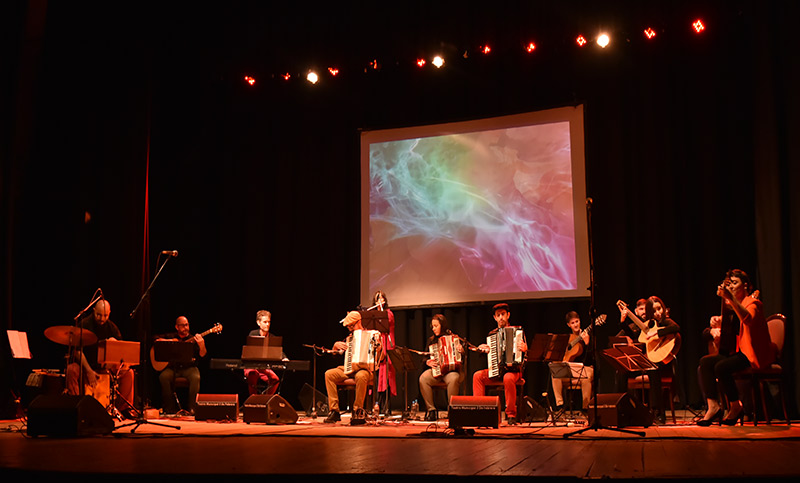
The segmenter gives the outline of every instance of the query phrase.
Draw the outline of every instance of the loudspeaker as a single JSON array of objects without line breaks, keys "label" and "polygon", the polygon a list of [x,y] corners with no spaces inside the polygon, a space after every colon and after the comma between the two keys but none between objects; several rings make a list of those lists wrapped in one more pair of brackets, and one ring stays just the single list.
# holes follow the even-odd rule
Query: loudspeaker
[{"label": "loudspeaker", "polygon": [[198,394],[196,404],[194,417],[197,421],[202,420],[231,421],[235,422],[238,421],[238,394]]},{"label": "loudspeaker", "polygon": [[305,383],[300,392],[298,398],[307,415],[311,416],[315,409],[317,416],[327,416],[329,413],[328,399],[326,395],[315,389],[307,383]]},{"label": "loudspeaker", "polygon": [[529,396],[525,396],[523,399],[524,416],[519,419],[527,422],[540,421],[546,421],[547,417],[547,413],[546,409]]},{"label": "loudspeaker", "polygon": [[612,427],[639,426],[647,427],[651,425],[653,421],[653,416],[649,409],[636,397],[628,393],[612,393],[608,394],[599,394],[590,402],[589,411],[589,425],[595,424],[595,406],[597,414],[597,421],[600,426]]},{"label": "loudspeaker", "polygon": [[60,437],[70,437],[109,434],[114,430],[115,425],[113,419],[100,402],[90,396],[76,396],[61,394],[57,395],[40,395],[32,400],[27,410],[27,435],[36,437],[42,435]]},{"label": "loudspeaker", "polygon": [[245,401],[243,415],[244,422],[249,423],[254,422],[270,424],[294,424],[298,419],[298,414],[286,400],[278,394],[272,395],[252,395]]},{"label": "loudspeaker", "polygon": [[500,400],[499,396],[452,396],[449,405],[448,411],[449,427],[453,428],[476,427],[484,427],[499,428],[501,417]]}]

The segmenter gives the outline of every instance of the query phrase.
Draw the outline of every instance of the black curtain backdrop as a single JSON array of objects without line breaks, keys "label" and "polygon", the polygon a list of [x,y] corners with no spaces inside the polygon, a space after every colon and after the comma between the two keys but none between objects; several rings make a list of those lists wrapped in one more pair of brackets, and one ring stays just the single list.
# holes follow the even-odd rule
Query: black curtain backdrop
[{"label": "black curtain backdrop", "polygon": [[[338,322],[348,310],[371,301],[359,300],[359,131],[505,115],[576,104],[585,105],[587,196],[591,197],[596,311],[610,316],[597,333],[601,349],[618,329],[617,301],[659,295],[681,327],[683,342],[677,365],[683,400],[697,407],[703,404],[696,378],[696,364],[706,349],[699,336],[720,306],[714,290],[728,268],[744,268],[760,288],[767,313],[781,312],[789,318],[784,359],[792,381],[797,371],[795,317],[800,311],[798,196],[793,188],[798,179],[798,68],[790,41],[799,6],[794,2],[559,2],[551,7],[516,1],[474,10],[448,2],[406,2],[398,7],[360,5],[315,7],[306,12],[265,2],[241,2],[205,9],[192,5],[110,7],[104,4],[65,5],[41,0],[4,6],[7,64],[2,81],[2,326],[27,332],[34,359],[13,360],[3,342],[3,394],[23,390],[24,378],[34,368],[63,369],[64,348],[43,337],[47,326],[69,325],[99,287],[112,305],[112,318],[131,341],[172,329],[176,316],[187,315],[195,332],[223,323],[223,333],[206,337],[211,358],[236,358],[260,308],[273,311],[272,333],[284,336],[284,350],[291,359],[311,360],[313,352],[303,344],[329,346],[346,335]],[[455,331],[478,345],[494,325],[488,300],[458,307],[430,307],[395,311],[397,344],[423,351],[431,315],[443,311]],[[524,326],[530,341],[535,333],[565,332],[564,313],[576,309],[588,325],[589,299],[514,302],[511,321]],[[238,375],[211,370],[205,363],[201,393],[245,391]],[[614,43],[606,51],[573,47],[574,32],[592,33],[601,27],[615,31]],[[295,78],[310,61],[322,69],[336,62],[342,74],[313,87]],[[129,316],[155,272],[161,250],[179,250],[159,276],[142,312]],[[528,364],[526,393],[537,400],[549,388],[544,366]],[[446,69],[415,69],[412,61],[436,48],[448,55]],[[288,374],[281,393],[299,409],[297,394],[311,373]],[[614,392],[614,370],[601,363],[599,392]],[[471,394],[471,372],[486,366],[483,356],[471,354],[464,392]],[[323,370],[342,361],[328,356],[318,359],[317,387],[324,393]],[[529,32],[537,33],[537,54],[528,57],[521,47]],[[701,15],[709,26],[702,36],[691,35],[688,23]],[[149,399],[155,382],[142,370],[139,392]],[[640,30],[645,23],[657,29],[656,43],[644,43]],[[409,374],[409,402],[418,398],[417,374]],[[486,42],[499,46],[491,56],[480,56],[475,50]],[[149,215],[148,257],[143,260],[145,214]],[[149,200],[145,195],[147,157],[150,161]],[[254,87],[241,81],[245,74],[257,77]],[[380,71],[367,67],[371,59],[381,59]],[[400,376],[395,408],[403,404]],[[295,73],[293,82],[282,81],[282,72]]]}]

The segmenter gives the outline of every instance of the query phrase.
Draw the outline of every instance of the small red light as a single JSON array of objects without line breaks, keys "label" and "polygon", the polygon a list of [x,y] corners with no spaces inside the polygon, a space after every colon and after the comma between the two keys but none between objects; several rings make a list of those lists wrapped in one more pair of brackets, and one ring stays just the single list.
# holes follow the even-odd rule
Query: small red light
[{"label": "small red light", "polygon": [[250,76],[244,76],[244,80],[250,85],[254,85],[256,81],[255,78],[254,78]]},{"label": "small red light", "polygon": [[283,76],[284,80],[288,81],[291,77],[291,74],[287,73],[283,74]]},{"label": "small red light", "polygon": [[422,58],[418,58],[415,63],[419,66],[417,67],[424,67],[425,64],[426,66],[426,60]]},{"label": "small red light", "polygon": [[692,24],[692,25],[694,29],[697,33],[701,33],[705,28],[703,21],[700,19],[696,19]]},{"label": "small red light", "polygon": [[531,42],[525,47],[526,51],[530,53],[534,51],[536,48],[536,47],[535,43]]},{"label": "small red light", "polygon": [[330,74],[334,76],[338,75],[339,71],[339,68],[329,67],[328,70]]},{"label": "small red light", "polygon": [[587,41],[583,35],[579,35],[576,39],[577,44],[582,47],[583,46],[587,43]]},{"label": "small red light", "polygon": [[489,54],[491,51],[491,47],[487,45],[480,47],[480,51],[484,54]]},{"label": "small red light", "polygon": [[651,39],[655,37],[656,36],[656,32],[651,28],[648,28],[644,30],[644,35],[649,39]]}]

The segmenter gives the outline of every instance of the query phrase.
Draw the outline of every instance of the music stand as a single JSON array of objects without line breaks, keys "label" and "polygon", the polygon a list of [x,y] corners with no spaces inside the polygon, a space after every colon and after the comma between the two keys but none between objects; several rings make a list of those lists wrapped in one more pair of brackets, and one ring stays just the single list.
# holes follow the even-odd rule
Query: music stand
[{"label": "music stand", "polygon": [[118,384],[118,377],[124,365],[131,366],[139,365],[140,359],[140,342],[112,340],[103,340],[98,343],[97,362],[101,367],[116,366],[116,370],[108,370],[111,377],[112,384],[109,404],[106,409],[111,414],[121,420],[121,415],[116,406],[116,398],[118,397],[124,401],[132,409],[138,414],[138,409],[135,409],[133,402],[128,400],[119,393]]},{"label": "music stand", "polygon": [[[563,360],[569,340],[569,334],[563,334],[541,333],[534,335],[532,343],[529,347],[527,357],[527,361],[544,362],[548,363]],[[547,409],[549,413],[551,422],[556,425],[556,416],[552,408],[548,398],[547,403]]]},{"label": "music stand", "polygon": [[359,311],[361,318],[363,328],[369,330],[377,330],[387,335],[390,331],[389,322],[389,316],[387,311],[370,310],[368,311]]},{"label": "music stand", "polygon": [[408,372],[416,371],[416,366],[410,352],[406,347],[396,346],[395,348],[387,351],[395,369],[401,368],[404,373],[404,409],[401,418],[401,420],[405,421],[409,419],[407,385],[408,376]]}]

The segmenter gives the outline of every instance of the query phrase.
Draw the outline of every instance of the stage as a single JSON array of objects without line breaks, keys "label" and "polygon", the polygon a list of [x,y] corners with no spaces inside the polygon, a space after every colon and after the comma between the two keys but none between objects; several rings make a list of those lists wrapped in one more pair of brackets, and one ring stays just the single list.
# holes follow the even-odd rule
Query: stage
[{"label": "stage", "polygon": [[442,478],[455,476],[659,479],[750,477],[788,478],[800,475],[800,466],[795,458],[800,449],[800,427],[779,422],[703,428],[693,424],[694,413],[680,410],[677,422],[658,426],[611,428],[588,426],[588,421],[577,416],[553,422],[526,422],[512,427],[502,423],[499,428],[469,428],[455,432],[444,419],[434,423],[390,417],[369,419],[364,426],[350,426],[346,412],[338,424],[324,424],[321,419],[300,415],[295,424],[244,423],[241,412],[236,421],[196,421],[190,416],[152,419],[143,424],[116,420],[112,433],[93,436],[60,437],[28,435],[25,420],[2,421],[0,439],[0,466],[4,474],[24,477],[77,475],[95,477],[167,479],[182,475],[207,480],[247,478],[257,475],[280,475],[283,479],[300,480],[316,475],[345,480],[383,476]]}]

